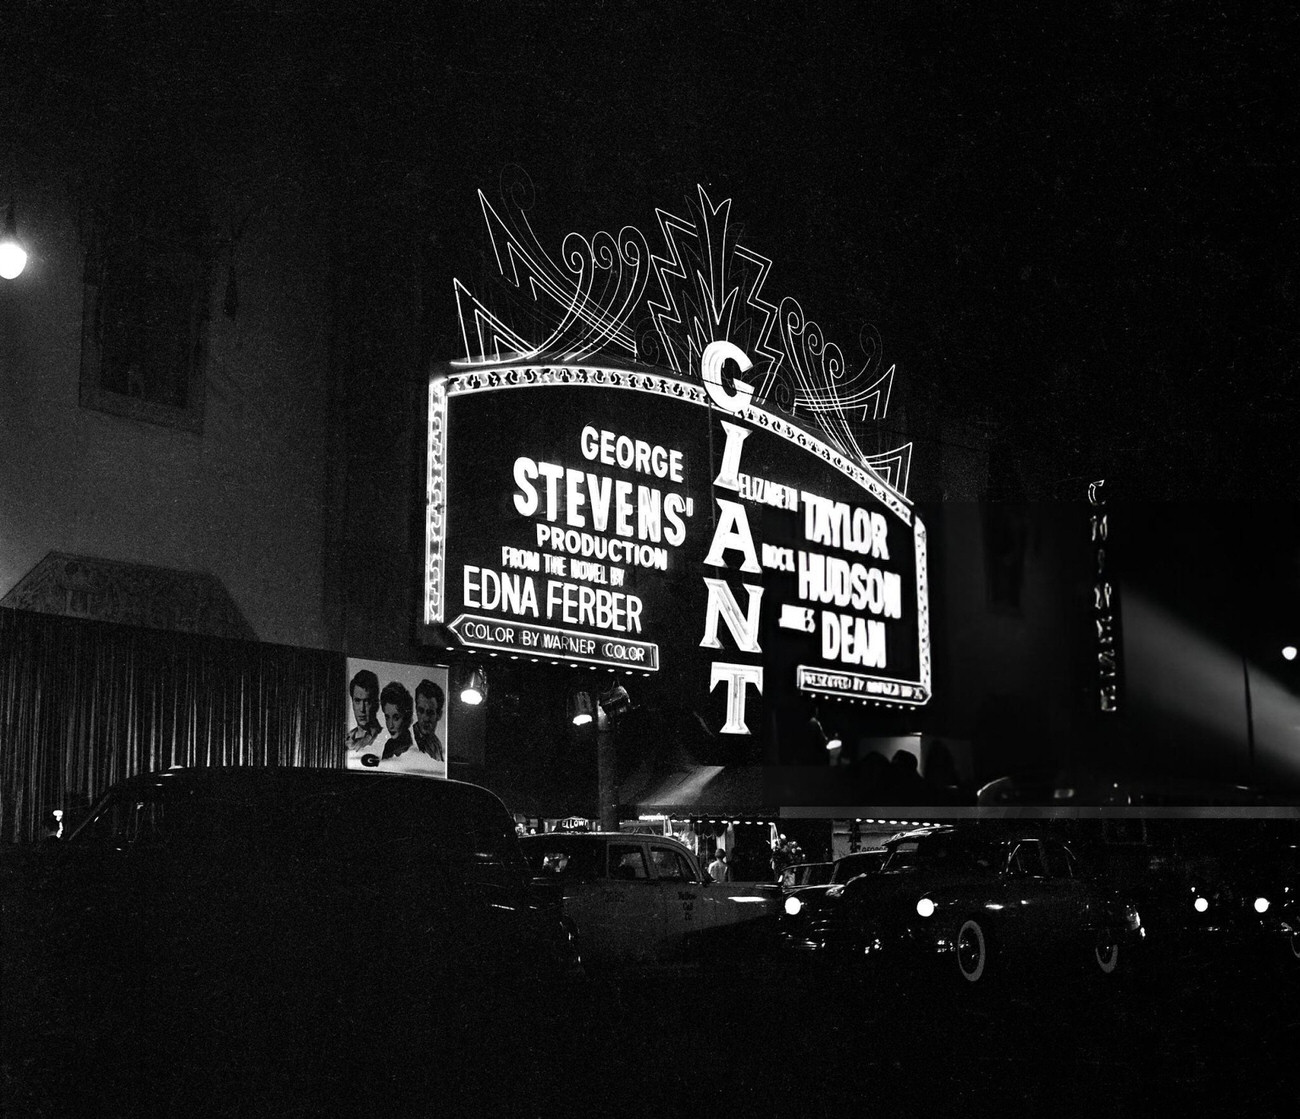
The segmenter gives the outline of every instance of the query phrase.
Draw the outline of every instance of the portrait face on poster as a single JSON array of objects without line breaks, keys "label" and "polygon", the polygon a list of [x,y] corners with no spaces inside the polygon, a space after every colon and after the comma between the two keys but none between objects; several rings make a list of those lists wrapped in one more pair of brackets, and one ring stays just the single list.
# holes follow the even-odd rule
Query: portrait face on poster
[{"label": "portrait face on poster", "polygon": [[447,777],[447,732],[446,703],[448,679],[447,668],[348,658],[347,662],[349,727],[347,733],[346,768],[409,773],[443,778]]}]

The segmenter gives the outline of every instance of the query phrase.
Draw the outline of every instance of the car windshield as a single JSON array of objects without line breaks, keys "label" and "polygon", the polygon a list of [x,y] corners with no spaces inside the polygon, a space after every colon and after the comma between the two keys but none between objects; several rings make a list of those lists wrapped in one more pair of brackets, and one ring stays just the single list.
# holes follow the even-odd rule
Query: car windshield
[{"label": "car windshield", "polygon": [[604,868],[600,864],[604,849],[602,844],[570,835],[548,835],[524,838],[520,843],[526,861],[534,873],[561,877],[576,880],[589,880],[602,876]]},{"label": "car windshield", "polygon": [[883,870],[890,872],[919,868],[930,870],[945,868],[967,871],[991,872],[997,867],[996,851],[988,844],[966,838],[959,839],[950,834],[906,838],[895,841],[891,847]]},{"label": "car windshield", "polygon": [[873,851],[848,855],[841,858],[835,863],[830,881],[834,883],[843,883],[861,874],[872,872],[880,868],[884,857],[883,853],[879,851]]}]

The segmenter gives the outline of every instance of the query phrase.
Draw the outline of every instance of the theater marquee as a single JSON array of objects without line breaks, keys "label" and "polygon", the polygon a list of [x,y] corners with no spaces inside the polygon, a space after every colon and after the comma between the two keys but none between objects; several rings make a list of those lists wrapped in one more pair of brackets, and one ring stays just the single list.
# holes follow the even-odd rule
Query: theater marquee
[{"label": "theater marquee", "polygon": [[931,681],[925,529],[906,497],[912,445],[868,452],[863,444],[888,438],[869,426],[886,418],[894,375],[872,327],[859,332],[862,361],[853,362],[790,297],[767,298],[771,260],[738,241],[729,199],[716,204],[701,186],[683,215],[655,209],[656,240],[634,227],[564,236],[557,256],[537,238],[527,177],[513,170],[503,177],[500,206],[478,196],[505,292],[483,299],[454,283],[465,357],[430,378],[427,537],[423,623],[430,642],[449,639],[491,655],[654,677],[656,689],[699,717],[709,734],[767,736],[763,716],[787,721],[807,705],[784,702],[800,695],[912,708],[929,700]]},{"label": "theater marquee", "polygon": [[807,427],[756,404],[744,381],[721,374],[727,358],[741,374],[749,367],[746,353],[727,343],[713,343],[701,357],[702,378],[605,362],[524,362],[450,369],[431,379],[429,398],[427,544],[423,622],[429,639],[445,624],[464,646],[487,653],[648,674],[688,665],[702,691],[726,696],[722,734],[751,734],[762,701],[793,689],[815,696],[899,706],[924,705],[931,694],[925,527],[902,494]]}]

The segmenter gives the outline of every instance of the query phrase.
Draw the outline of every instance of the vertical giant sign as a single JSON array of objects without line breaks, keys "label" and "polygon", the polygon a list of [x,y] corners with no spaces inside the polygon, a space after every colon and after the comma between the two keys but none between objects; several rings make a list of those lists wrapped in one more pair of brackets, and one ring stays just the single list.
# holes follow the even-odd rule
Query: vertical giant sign
[{"label": "vertical giant sign", "polygon": [[1088,492],[1093,568],[1093,600],[1092,619],[1095,630],[1095,638],[1099,711],[1112,714],[1120,710],[1119,609],[1117,588],[1111,574],[1108,553],[1111,527],[1104,480],[1089,483]]}]

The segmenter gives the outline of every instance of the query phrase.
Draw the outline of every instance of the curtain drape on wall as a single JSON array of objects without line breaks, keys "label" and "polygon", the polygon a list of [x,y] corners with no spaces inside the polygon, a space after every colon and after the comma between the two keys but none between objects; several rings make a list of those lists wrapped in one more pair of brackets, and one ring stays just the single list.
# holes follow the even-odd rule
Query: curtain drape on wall
[{"label": "curtain drape on wall", "polygon": [[34,839],[41,819],[51,808],[91,802],[115,782],[133,774],[180,765],[230,765],[343,766],[347,720],[345,659],[337,653],[116,625],[21,610],[0,609],[0,842]]}]

